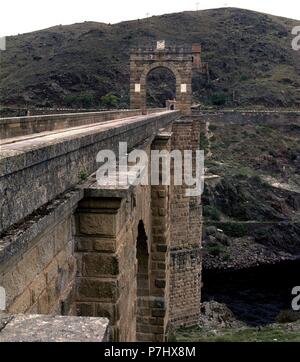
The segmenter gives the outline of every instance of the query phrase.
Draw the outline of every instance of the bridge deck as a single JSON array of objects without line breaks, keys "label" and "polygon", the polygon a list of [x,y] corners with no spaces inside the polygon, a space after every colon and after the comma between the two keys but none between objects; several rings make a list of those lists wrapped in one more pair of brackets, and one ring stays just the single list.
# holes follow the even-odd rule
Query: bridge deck
[{"label": "bridge deck", "polygon": [[[108,121],[103,121],[95,124],[86,125],[70,128],[58,130],[42,132],[29,135],[21,136],[0,140],[0,152],[8,150],[25,150],[29,147],[37,148],[46,144],[50,144],[55,143],[76,137],[91,134],[97,132],[103,132],[111,129],[145,120],[145,116],[138,115],[136,116],[124,118]],[[161,114],[167,113],[169,111],[165,111],[146,116],[149,118],[154,118]]]},{"label": "bridge deck", "polygon": [[102,121],[97,123],[62,129],[3,139],[0,143],[0,234],[9,227],[23,219],[42,206],[53,200],[61,194],[78,184],[83,178],[95,172],[98,167],[96,156],[100,150],[109,149],[118,153],[119,147],[119,142],[127,142],[129,150],[133,148],[181,116],[179,111],[164,111],[161,112]]},{"label": "bridge deck", "polygon": [[[55,114],[35,116],[19,117],[0,118],[0,139],[29,135],[36,133],[66,129],[81,126],[86,126],[104,121],[108,121],[142,115],[142,110],[127,109],[127,110],[108,111],[90,112],[70,114],[71,113],[63,114]],[[147,114],[160,112],[164,109],[147,109]]]}]

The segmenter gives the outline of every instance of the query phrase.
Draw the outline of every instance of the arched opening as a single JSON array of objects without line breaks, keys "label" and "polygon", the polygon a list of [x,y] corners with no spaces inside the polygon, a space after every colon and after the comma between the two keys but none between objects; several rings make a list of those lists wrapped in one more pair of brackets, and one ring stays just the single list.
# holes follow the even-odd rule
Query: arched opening
[{"label": "arched opening", "polygon": [[175,105],[173,104],[170,105],[170,110],[174,110],[175,109]]},{"label": "arched opening", "polygon": [[144,227],[143,221],[140,221],[138,227],[138,234],[136,248],[137,246],[137,252],[136,250],[138,268],[137,269],[137,294],[138,298],[141,297],[148,297],[149,295],[149,256],[147,242],[147,238]]},{"label": "arched opening", "polygon": [[165,67],[157,67],[150,71],[147,76],[146,81],[146,104],[147,108],[164,108],[166,104],[166,100],[172,99],[176,99],[176,78],[173,72],[169,69]]},{"label": "arched opening", "polygon": [[150,318],[149,311],[149,257],[146,233],[144,227],[143,221],[140,221],[138,225],[138,235],[136,245],[137,269],[137,324],[136,328],[137,332],[137,340],[143,340],[144,327],[147,325],[147,318]]}]

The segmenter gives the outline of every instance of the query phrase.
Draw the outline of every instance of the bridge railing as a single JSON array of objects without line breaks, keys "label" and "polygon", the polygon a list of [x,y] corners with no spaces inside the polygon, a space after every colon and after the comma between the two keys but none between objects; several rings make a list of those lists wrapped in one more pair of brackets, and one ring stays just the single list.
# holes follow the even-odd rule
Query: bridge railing
[{"label": "bridge railing", "polygon": [[[4,118],[0,119],[0,140],[15,137],[28,135],[36,133],[59,130],[101,122],[141,115],[143,110],[135,109],[127,109],[125,110],[107,111],[95,112],[73,113],[59,114],[41,115],[37,116],[15,117]],[[164,108],[155,108],[147,110],[149,114],[165,110]]]}]

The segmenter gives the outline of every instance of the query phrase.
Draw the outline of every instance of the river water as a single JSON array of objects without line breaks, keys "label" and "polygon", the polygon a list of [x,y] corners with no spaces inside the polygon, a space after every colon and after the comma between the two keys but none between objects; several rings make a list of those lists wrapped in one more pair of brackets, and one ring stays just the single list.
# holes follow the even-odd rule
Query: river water
[{"label": "river water", "polygon": [[251,326],[255,326],[264,325],[276,322],[276,317],[281,310],[286,309],[291,309],[291,302],[294,297],[291,293],[294,286],[300,286],[300,260],[295,261],[285,262],[276,265],[262,266],[239,271],[221,272],[203,271],[203,278],[202,301],[214,300],[227,305],[237,318]]}]

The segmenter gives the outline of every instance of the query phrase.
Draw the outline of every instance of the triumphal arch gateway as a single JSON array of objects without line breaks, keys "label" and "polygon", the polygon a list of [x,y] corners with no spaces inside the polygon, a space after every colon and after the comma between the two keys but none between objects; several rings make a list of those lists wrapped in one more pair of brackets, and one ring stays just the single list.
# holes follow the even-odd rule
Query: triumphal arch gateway
[{"label": "triumphal arch gateway", "polygon": [[130,85],[130,90],[131,108],[146,110],[146,100],[147,78],[150,72],[158,68],[165,68],[172,72],[176,80],[176,94],[177,108],[185,115],[191,114],[192,96],[192,71],[195,70],[201,71],[205,68],[202,64],[201,59],[201,44],[195,44],[190,47],[167,46],[165,41],[158,41],[155,47],[141,48],[132,49],[130,60],[130,72],[131,76]]}]

